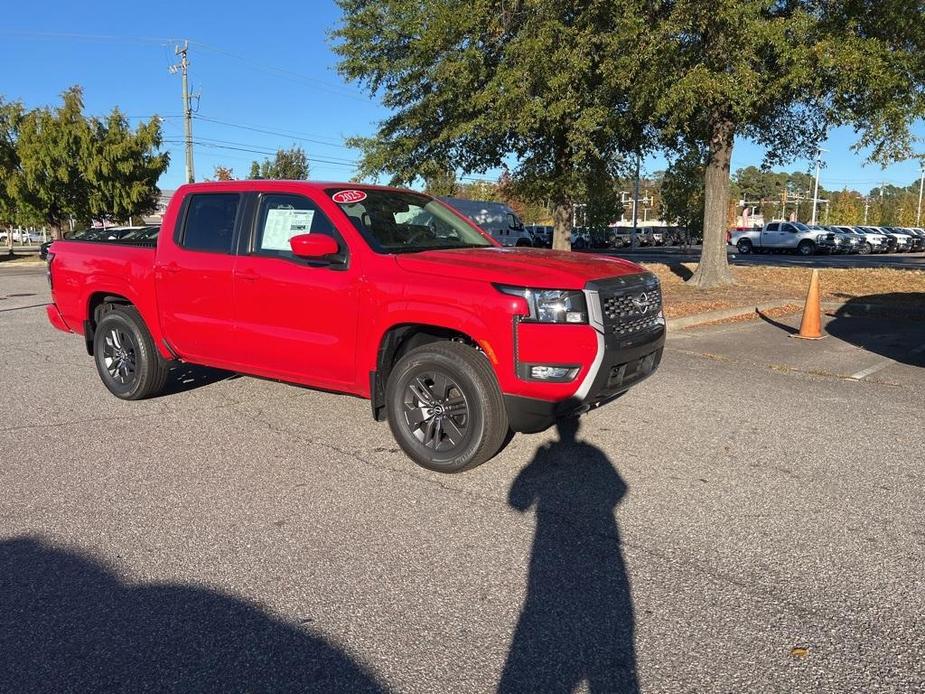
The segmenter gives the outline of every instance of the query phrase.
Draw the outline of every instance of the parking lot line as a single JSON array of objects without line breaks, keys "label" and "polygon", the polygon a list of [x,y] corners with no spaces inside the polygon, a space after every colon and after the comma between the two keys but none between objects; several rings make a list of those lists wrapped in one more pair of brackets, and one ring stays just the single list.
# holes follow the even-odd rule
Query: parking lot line
[{"label": "parking lot line", "polygon": [[896,363],[898,363],[891,359],[886,359],[886,360],[867,368],[852,374],[849,378],[853,380],[860,380]]},{"label": "parking lot line", "polygon": [[[861,380],[890,366],[899,363],[895,360],[891,359],[885,359],[885,360],[851,375],[848,379],[857,380]],[[925,352],[925,343],[907,352],[910,356]]]}]

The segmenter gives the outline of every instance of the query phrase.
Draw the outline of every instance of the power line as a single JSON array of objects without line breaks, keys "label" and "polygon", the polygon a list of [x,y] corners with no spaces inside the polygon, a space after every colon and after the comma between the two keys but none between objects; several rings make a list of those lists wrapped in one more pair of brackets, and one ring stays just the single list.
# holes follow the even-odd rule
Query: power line
[{"label": "power line", "polygon": [[294,131],[272,130],[263,127],[230,122],[212,118],[196,114],[194,118],[206,122],[249,131],[289,138],[300,141],[309,142],[316,144],[350,150],[352,148],[342,144],[337,144],[330,142],[326,142],[320,139],[315,139],[323,136],[304,134]]},{"label": "power line", "polygon": [[90,34],[71,32],[44,32],[30,31],[0,30],[0,35],[26,39],[53,40],[67,39],[125,43],[138,43],[153,44],[172,43],[177,42],[177,38],[134,36],[124,36],[97,34]]},{"label": "power line", "polygon": [[330,93],[368,103],[370,99],[356,92],[344,90],[341,85],[336,85],[330,82],[286,68],[260,63],[239,54],[198,41],[191,42],[202,49],[226,56],[239,61],[253,69],[270,73],[280,77],[298,82],[309,83]]}]

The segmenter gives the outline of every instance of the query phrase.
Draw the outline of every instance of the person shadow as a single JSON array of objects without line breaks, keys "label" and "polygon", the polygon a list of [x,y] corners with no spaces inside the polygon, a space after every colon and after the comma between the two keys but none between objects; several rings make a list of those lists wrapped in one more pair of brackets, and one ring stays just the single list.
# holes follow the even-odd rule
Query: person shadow
[{"label": "person shadow", "polygon": [[539,449],[531,462],[518,475],[509,489],[508,503],[522,513],[536,506],[536,528],[529,568],[526,597],[497,690],[502,693],[523,692],[571,692],[584,682],[588,691],[627,694],[638,692],[634,639],[634,614],[631,592],[614,511],[627,492],[627,486],[602,450],[576,438],[580,424],[577,417],[558,422],[559,441]]},{"label": "person shadow", "polygon": [[336,646],[296,624],[286,622],[245,601],[206,587],[166,583],[127,583],[110,567],[90,556],[56,546],[38,537],[24,536],[0,541],[0,692],[240,692],[386,692],[373,675]]}]

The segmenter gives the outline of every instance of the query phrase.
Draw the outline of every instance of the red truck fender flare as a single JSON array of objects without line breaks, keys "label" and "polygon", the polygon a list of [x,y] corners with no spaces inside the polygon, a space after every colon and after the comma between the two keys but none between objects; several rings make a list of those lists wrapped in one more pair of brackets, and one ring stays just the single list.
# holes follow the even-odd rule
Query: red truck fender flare
[{"label": "red truck fender flare", "polygon": [[496,359],[493,347],[488,338],[490,331],[484,322],[471,312],[461,309],[444,305],[436,306],[421,302],[406,302],[396,309],[380,314],[381,320],[377,321],[370,332],[371,339],[360,358],[360,365],[366,372],[376,370],[380,347],[389,331],[404,326],[417,326],[437,328],[465,335],[478,345],[494,363]]}]

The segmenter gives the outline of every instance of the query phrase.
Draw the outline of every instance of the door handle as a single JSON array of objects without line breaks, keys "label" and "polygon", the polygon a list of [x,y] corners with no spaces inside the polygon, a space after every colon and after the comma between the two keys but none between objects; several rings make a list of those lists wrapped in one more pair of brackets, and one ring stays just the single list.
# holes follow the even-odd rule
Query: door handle
[{"label": "door handle", "polygon": [[255,272],[251,271],[243,270],[245,271],[238,271],[235,273],[235,277],[242,280],[253,281],[260,279],[260,275]]},{"label": "door handle", "polygon": [[172,263],[162,266],[162,270],[172,273],[174,273],[180,270],[180,267],[175,263]]}]

